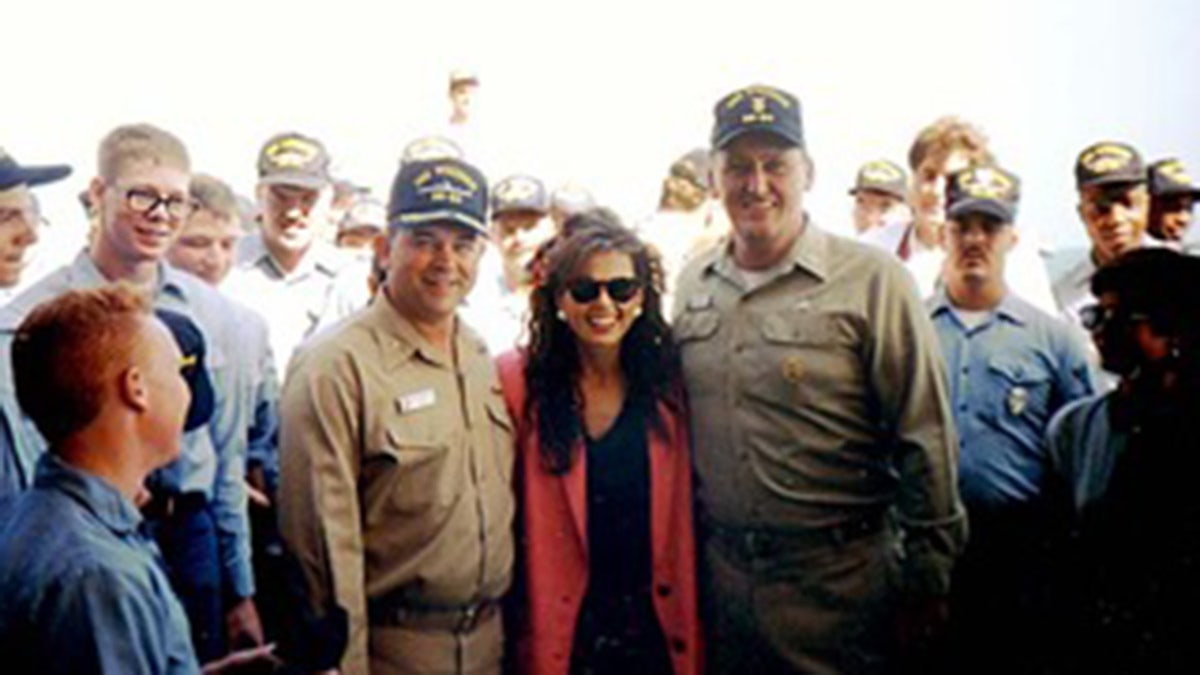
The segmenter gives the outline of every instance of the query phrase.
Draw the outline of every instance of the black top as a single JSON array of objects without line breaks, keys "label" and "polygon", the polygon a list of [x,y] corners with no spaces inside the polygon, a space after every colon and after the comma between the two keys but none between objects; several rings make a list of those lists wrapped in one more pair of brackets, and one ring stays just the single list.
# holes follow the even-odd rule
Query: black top
[{"label": "black top", "polygon": [[598,439],[586,438],[587,465],[587,522],[591,580],[589,594],[609,597],[648,591],[651,581],[650,520],[650,472],[646,426],[646,416],[639,411],[637,406],[627,402],[608,431]]},{"label": "black top", "polygon": [[648,406],[632,398],[627,399],[611,428],[598,439],[585,438],[587,470],[587,517],[590,581],[577,626],[571,670],[574,675],[618,675],[668,673],[672,670],[664,639],[655,614],[651,592],[652,579],[650,465],[648,434]]}]

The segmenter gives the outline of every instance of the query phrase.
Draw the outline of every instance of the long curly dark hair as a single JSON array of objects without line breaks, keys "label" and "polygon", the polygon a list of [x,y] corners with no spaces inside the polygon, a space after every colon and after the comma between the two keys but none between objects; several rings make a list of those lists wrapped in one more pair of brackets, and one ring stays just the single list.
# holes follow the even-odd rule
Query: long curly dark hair
[{"label": "long curly dark hair", "polygon": [[626,405],[633,405],[650,423],[651,429],[662,434],[665,426],[656,403],[665,402],[671,409],[682,410],[684,400],[679,354],[662,312],[663,273],[657,254],[607,210],[596,209],[571,217],[540,261],[539,283],[532,294],[529,327],[530,342],[525,372],[528,395],[524,412],[527,424],[537,423],[543,467],[555,474],[567,473],[575,461],[573,449],[583,433],[581,412],[583,400],[579,389],[580,359],[575,336],[565,321],[557,320],[557,300],[587,260],[597,253],[616,251],[629,255],[643,290],[643,310],[621,342],[620,365],[627,384]]}]

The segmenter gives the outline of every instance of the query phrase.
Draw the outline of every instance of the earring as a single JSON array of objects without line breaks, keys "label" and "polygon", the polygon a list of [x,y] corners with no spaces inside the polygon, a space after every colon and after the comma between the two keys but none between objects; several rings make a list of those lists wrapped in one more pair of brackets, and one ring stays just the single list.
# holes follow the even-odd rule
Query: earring
[{"label": "earring", "polygon": [[567,320],[567,316],[563,310],[559,309],[556,313],[556,318],[560,321],[565,323]]}]

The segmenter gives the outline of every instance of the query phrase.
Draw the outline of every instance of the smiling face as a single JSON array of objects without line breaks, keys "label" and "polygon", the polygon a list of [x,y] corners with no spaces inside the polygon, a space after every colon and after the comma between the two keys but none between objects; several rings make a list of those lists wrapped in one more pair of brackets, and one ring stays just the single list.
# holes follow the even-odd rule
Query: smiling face
[{"label": "smiling face", "polygon": [[412,320],[430,324],[444,324],[452,319],[458,307],[474,285],[483,248],[483,236],[466,226],[447,224],[430,224],[401,230],[392,234],[388,252],[389,266],[386,280],[389,298],[401,313]]},{"label": "smiling face", "polygon": [[332,192],[330,188],[315,189],[291,185],[274,184],[258,186],[258,196],[262,211],[262,230],[264,242],[275,255],[285,254],[303,254],[312,244],[319,231],[328,221]]},{"label": "smiling face", "polygon": [[[114,176],[111,182],[99,177],[94,179],[90,188],[92,203],[100,206],[100,230],[94,251],[98,264],[126,268],[163,259],[181,229],[188,213],[178,208],[178,204],[191,204],[188,189],[190,174],[186,169],[150,161],[136,161],[126,166]],[[143,211],[137,207],[151,203],[153,207]]]},{"label": "smiling face", "polygon": [[[557,297],[558,308],[582,349],[600,352],[618,350],[623,339],[642,312],[644,293],[637,278],[634,262],[629,254],[617,251],[601,251],[589,256],[576,270]],[[634,286],[632,294],[625,296],[631,280]]]},{"label": "smiling face", "polygon": [[1195,196],[1187,194],[1152,197],[1151,202],[1148,228],[1151,234],[1162,241],[1177,242],[1183,240],[1192,222]]},{"label": "smiling face", "polygon": [[732,141],[715,155],[715,188],[733,225],[734,252],[740,264],[752,257],[754,263],[742,266],[754,269],[768,267],[782,258],[801,231],[804,221],[804,194],[810,187],[811,167],[804,153],[798,148],[773,135],[762,133],[748,133]]}]

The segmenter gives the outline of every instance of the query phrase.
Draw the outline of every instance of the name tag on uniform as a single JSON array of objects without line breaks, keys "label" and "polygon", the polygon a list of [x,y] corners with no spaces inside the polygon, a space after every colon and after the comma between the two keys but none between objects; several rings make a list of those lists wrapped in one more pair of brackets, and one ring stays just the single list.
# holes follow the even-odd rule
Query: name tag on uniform
[{"label": "name tag on uniform", "polygon": [[694,311],[704,310],[712,307],[714,303],[712,295],[706,294],[701,294],[690,297],[687,302],[687,309]]},{"label": "name tag on uniform", "polygon": [[432,406],[436,403],[436,395],[434,389],[424,389],[399,396],[397,402],[401,413],[405,414],[417,411]]}]

